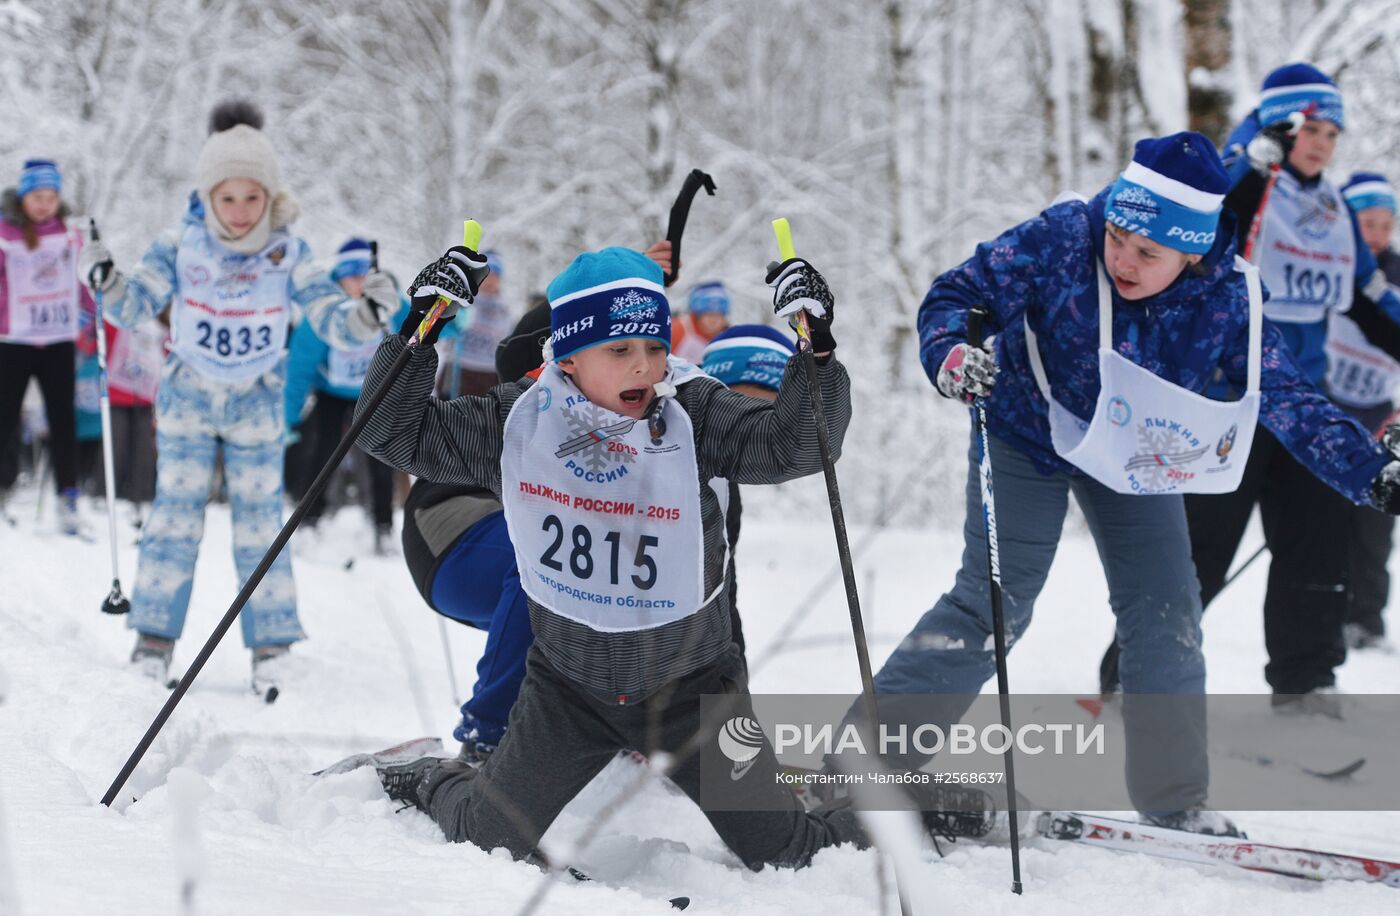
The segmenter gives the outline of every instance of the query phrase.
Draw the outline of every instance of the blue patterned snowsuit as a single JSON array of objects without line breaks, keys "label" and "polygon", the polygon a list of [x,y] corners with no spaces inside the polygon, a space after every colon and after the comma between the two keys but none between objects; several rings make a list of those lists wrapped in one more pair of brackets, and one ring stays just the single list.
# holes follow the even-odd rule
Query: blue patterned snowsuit
[{"label": "blue patterned snowsuit", "polygon": [[[156,402],[158,461],[156,497],[144,532],[128,627],[174,639],[181,635],[190,600],[193,576],[218,454],[222,453],[232,515],[234,558],[240,580],[245,582],[282,526],[285,358],[263,374],[246,382],[216,381],[172,351],[166,360]],[[176,271],[179,248],[191,230],[205,231],[202,207],[193,195],[182,226],[160,234],[129,278],[124,298],[105,303],[108,320],[123,328],[182,306],[182,285],[192,280]],[[273,230],[270,246],[282,235],[295,265],[288,273],[285,297],[323,337],[343,347],[364,343],[347,322],[353,304],[325,270],[312,264],[308,244],[282,230]],[[289,552],[282,551],[241,615],[242,636],[247,647],[287,644],[305,637],[298,618]],[[228,266],[254,262],[224,248],[209,238]],[[281,349],[286,329],[277,328],[274,344]]]}]

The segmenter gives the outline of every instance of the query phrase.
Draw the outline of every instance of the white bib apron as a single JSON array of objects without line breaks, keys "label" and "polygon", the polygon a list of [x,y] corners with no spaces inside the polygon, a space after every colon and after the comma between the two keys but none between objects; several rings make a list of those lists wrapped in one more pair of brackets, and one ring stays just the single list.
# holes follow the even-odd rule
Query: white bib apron
[{"label": "white bib apron", "polygon": [[292,271],[297,262],[298,246],[286,233],[277,233],[264,251],[246,257],[212,241],[203,226],[190,226],[181,241],[177,256],[178,285],[172,308],[172,350],[203,375],[216,381],[237,382],[254,379],[277,366],[283,357],[291,310],[288,288]]},{"label": "white bib apron", "polygon": [[108,359],[108,373],[111,386],[129,392],[144,401],[153,402],[166,356],[165,347],[167,332],[164,326],[156,320],[147,320],[130,329],[123,329],[115,335]]},{"label": "white bib apron", "polygon": [[1324,320],[1329,310],[1346,313],[1352,304],[1355,272],[1355,240],[1347,207],[1337,190],[1325,179],[1305,189],[1290,172],[1281,171],[1264,212],[1254,260],[1261,265],[1261,279],[1271,293],[1264,314],[1275,322],[1308,323]]},{"label": "white bib apron", "polygon": [[68,230],[63,233],[40,236],[35,250],[28,249],[22,241],[0,241],[0,250],[4,250],[8,295],[8,326],[0,329],[0,341],[29,345],[46,345],[74,340],[77,334],[81,289],[77,268],[77,255],[81,241],[78,230]]},{"label": "white bib apron", "polygon": [[1335,312],[1330,313],[1326,349],[1328,365],[1327,388],[1329,395],[1340,404],[1357,408],[1375,407],[1390,402],[1400,381],[1400,365],[1384,351],[1372,345],[1351,317]]},{"label": "white bib apron", "polygon": [[383,338],[377,338],[356,348],[346,350],[331,348],[327,357],[326,380],[331,387],[343,389],[360,389]]},{"label": "white bib apron", "polygon": [[[660,411],[666,430],[659,443],[651,438],[648,422],[625,417],[590,403],[557,366],[550,362],[539,379],[514,405],[505,425],[502,464],[502,502],[526,594],[559,615],[606,633],[655,628],[695,614],[714,596],[704,594],[704,542],[693,428],[687,413],[669,397]],[[704,375],[698,369],[669,357],[667,381],[677,387]]]},{"label": "white bib apron", "polygon": [[1141,495],[1180,493],[1223,493],[1235,490],[1241,481],[1258,418],[1262,323],[1262,294],[1258,270],[1237,257],[1236,268],[1245,274],[1249,300],[1249,338],[1247,389],[1241,400],[1230,402],[1215,401],[1165,381],[1115,352],[1112,342],[1112,300],[1109,281],[1102,264],[1097,264],[1100,338],[1098,354],[1101,388],[1091,420],[1084,422],[1053,398],[1030,321],[1025,322],[1027,353],[1038,387],[1048,403],[1053,447],[1058,455],[1117,493]]}]

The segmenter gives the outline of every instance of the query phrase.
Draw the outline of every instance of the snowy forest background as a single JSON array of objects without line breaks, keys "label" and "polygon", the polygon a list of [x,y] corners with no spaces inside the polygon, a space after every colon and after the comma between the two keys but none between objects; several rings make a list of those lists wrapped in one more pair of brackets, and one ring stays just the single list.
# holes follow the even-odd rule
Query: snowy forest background
[{"label": "snowy forest background", "polygon": [[[121,265],[133,264],[157,233],[181,215],[211,105],[225,96],[249,96],[264,108],[287,183],[303,204],[298,230],[326,257],[351,233],[380,240],[383,261],[405,280],[458,235],[463,217],[476,217],[507,264],[506,294],[518,308],[577,252],[611,243],[642,247],[663,235],[667,212],[683,176],[695,166],[714,175],[720,195],[697,200],[688,228],[677,304],[691,282],[722,277],[737,293],[735,321],[762,320],[770,313],[762,268],[774,251],[768,220],[789,216],[798,248],[826,273],[838,295],[837,337],[856,384],[857,415],[840,468],[850,514],[858,520],[908,522],[939,510],[959,515],[967,415],[936,396],[917,363],[913,316],[932,277],[969,255],[972,245],[1033,214],[1066,188],[1091,193],[1114,178],[1139,137],[1193,127],[1219,141],[1254,102],[1263,74],[1288,60],[1308,59],[1339,79],[1350,124],[1331,174],[1340,178],[1361,166],[1399,174],[1400,0],[763,0],[0,0],[0,176],[12,176],[29,155],[58,158],[74,209],[97,216]],[[805,507],[820,508],[825,496],[819,483],[784,490]]]}]

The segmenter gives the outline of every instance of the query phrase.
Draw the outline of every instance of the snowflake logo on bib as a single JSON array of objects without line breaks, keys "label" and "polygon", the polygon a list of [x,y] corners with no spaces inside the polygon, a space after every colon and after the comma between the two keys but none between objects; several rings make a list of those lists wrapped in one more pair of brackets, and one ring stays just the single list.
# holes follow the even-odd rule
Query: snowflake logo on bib
[{"label": "snowflake logo on bib", "polygon": [[1179,422],[1156,417],[1148,417],[1138,425],[1137,434],[1139,452],[1125,464],[1125,470],[1133,473],[1148,491],[1168,491],[1195,477],[1195,472],[1184,469],[1211,449],[1209,445],[1202,445],[1190,429]]},{"label": "snowflake logo on bib", "polygon": [[555,458],[567,458],[579,461],[592,472],[603,472],[616,465],[632,464],[636,459],[636,449],[618,441],[629,433],[638,421],[630,418],[609,422],[612,415],[593,404],[587,403],[576,408],[562,407],[562,414],[573,436],[560,444],[555,454]]}]

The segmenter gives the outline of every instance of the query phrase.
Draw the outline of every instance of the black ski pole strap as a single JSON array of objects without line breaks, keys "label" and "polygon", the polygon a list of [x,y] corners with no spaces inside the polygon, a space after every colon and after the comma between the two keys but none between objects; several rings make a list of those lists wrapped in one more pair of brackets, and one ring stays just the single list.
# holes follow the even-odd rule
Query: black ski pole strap
[{"label": "black ski pole strap", "polygon": [[975,308],[968,311],[967,324],[967,341],[970,346],[981,350],[983,344],[983,324],[986,314],[981,308]]},{"label": "black ski pole strap", "polygon": [[711,197],[716,193],[715,183],[709,174],[698,169],[692,169],[685,181],[671,209],[667,232],[667,239],[672,244],[672,270],[666,275],[665,286],[673,286],[679,271],[682,239],[692,202],[697,192],[703,187]]}]

